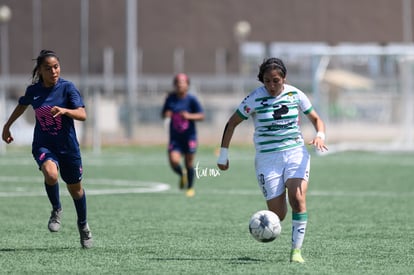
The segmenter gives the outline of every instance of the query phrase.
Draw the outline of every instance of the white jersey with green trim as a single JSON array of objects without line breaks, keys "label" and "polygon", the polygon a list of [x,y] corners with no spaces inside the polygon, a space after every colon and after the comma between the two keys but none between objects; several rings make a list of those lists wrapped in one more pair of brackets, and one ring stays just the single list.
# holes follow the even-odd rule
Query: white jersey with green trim
[{"label": "white jersey with green trim", "polygon": [[251,92],[242,102],[238,107],[237,112],[241,118],[246,119],[253,117],[255,130],[254,135],[254,143],[258,154],[286,150],[304,145],[304,143],[299,124],[300,111],[306,114],[310,113],[313,108],[309,99],[302,91],[295,87],[290,85],[284,84],[284,88],[281,94],[276,97],[270,95],[264,86],[258,88]]}]

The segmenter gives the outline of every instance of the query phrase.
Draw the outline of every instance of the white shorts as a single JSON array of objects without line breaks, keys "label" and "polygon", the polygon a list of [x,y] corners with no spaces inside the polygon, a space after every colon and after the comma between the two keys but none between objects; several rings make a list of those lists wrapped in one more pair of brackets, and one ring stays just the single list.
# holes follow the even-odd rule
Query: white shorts
[{"label": "white shorts", "polygon": [[289,150],[264,154],[258,154],[255,159],[256,175],[259,187],[261,189],[266,200],[272,199],[280,195],[284,192],[286,187],[285,184],[289,178],[301,178],[309,182],[310,164],[310,156],[305,146],[300,147]]}]

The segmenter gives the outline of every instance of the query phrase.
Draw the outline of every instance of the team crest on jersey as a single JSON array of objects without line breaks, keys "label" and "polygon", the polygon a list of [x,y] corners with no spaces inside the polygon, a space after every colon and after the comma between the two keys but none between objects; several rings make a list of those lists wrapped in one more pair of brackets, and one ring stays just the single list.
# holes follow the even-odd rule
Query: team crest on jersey
[{"label": "team crest on jersey", "polygon": [[294,102],[295,101],[295,97],[293,93],[294,92],[289,92],[287,95],[287,100],[291,101],[289,102]]},{"label": "team crest on jersey", "polygon": [[243,108],[244,110],[247,114],[250,113],[251,108],[246,105],[245,104]]}]

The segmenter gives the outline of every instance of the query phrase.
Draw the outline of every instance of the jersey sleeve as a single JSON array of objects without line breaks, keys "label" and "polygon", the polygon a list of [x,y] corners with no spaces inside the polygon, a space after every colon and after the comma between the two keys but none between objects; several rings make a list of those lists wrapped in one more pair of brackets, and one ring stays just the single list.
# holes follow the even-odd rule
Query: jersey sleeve
[{"label": "jersey sleeve", "polygon": [[236,111],[236,112],[242,119],[247,120],[249,116],[251,116],[254,109],[253,101],[253,97],[250,95],[243,99],[243,100],[238,107]]},{"label": "jersey sleeve", "polygon": [[304,114],[309,114],[313,109],[313,107],[309,99],[306,95],[306,94],[301,91],[298,91],[299,99],[299,106],[301,110]]},{"label": "jersey sleeve", "polygon": [[166,111],[167,111],[171,109],[170,105],[169,101],[170,103],[170,99],[171,95],[169,92],[165,98],[161,111],[162,116]]},{"label": "jersey sleeve", "polygon": [[198,100],[194,95],[192,98],[192,105],[191,110],[192,108],[191,112],[194,113],[203,113],[203,108],[199,101]]},{"label": "jersey sleeve", "polygon": [[79,91],[72,82],[68,82],[66,87],[68,95],[69,105],[69,107],[75,109],[81,107],[85,107],[83,100]]},{"label": "jersey sleeve", "polygon": [[31,104],[31,102],[30,98],[29,98],[26,96],[21,96],[18,101],[19,105],[22,105],[27,106]]},{"label": "jersey sleeve", "polygon": [[29,90],[30,92],[29,86],[26,90],[25,94],[19,98],[18,103],[21,105],[27,106],[31,104],[33,100],[33,98],[28,94],[30,94]]}]

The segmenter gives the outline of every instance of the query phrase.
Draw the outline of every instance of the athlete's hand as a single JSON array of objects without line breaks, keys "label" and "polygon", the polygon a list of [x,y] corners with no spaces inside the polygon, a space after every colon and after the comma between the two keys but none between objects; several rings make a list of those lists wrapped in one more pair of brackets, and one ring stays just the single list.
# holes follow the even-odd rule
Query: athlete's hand
[{"label": "athlete's hand", "polygon": [[13,141],[14,141],[13,135],[12,137],[10,130],[8,129],[10,128],[5,127],[3,128],[2,137],[3,141],[4,141],[8,144],[9,144]]},{"label": "athlete's hand", "polygon": [[317,148],[316,149],[322,152],[328,151],[328,149],[326,145],[325,144],[323,139],[319,137],[316,137],[307,144],[312,145],[313,145]]},{"label": "athlete's hand", "polygon": [[60,115],[64,115],[66,114],[66,110],[67,109],[56,106],[53,106],[55,107],[52,107],[51,112],[54,118],[55,117],[56,117]]},{"label": "athlete's hand", "polygon": [[217,163],[217,165],[219,169],[224,171],[228,169],[229,167],[229,162],[228,159],[226,164],[223,164]]},{"label": "athlete's hand", "polygon": [[189,112],[185,111],[181,111],[180,114],[181,117],[187,120],[190,120],[191,118],[191,114]]},{"label": "athlete's hand", "polygon": [[223,148],[223,146],[220,150],[219,158],[218,158],[217,162],[217,166],[218,166],[220,170],[227,170],[229,167],[228,152],[228,148]]}]

